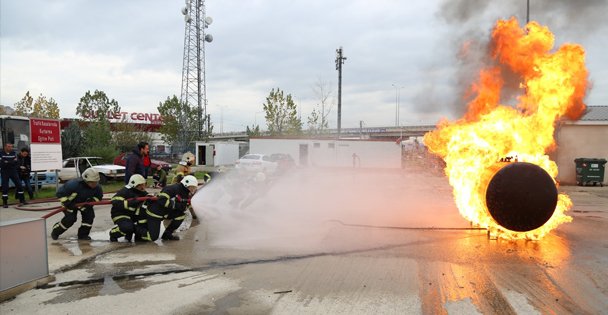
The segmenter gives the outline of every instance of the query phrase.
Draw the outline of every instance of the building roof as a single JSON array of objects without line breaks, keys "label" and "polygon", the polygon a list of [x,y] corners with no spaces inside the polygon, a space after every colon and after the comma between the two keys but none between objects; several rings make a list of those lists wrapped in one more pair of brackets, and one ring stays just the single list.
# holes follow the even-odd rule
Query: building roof
[{"label": "building roof", "polygon": [[588,106],[586,112],[580,120],[583,121],[608,121],[608,106]]}]

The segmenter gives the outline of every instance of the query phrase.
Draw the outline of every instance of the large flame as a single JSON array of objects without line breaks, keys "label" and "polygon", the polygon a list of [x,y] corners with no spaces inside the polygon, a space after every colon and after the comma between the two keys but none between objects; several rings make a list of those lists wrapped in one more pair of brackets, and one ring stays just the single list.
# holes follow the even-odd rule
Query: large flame
[{"label": "large flame", "polygon": [[[464,117],[454,122],[443,121],[438,124],[437,129],[425,135],[424,140],[431,152],[443,158],[446,163],[446,172],[453,190],[457,206],[461,214],[473,223],[486,228],[500,237],[510,239],[539,239],[562,223],[572,221],[571,217],[565,213],[572,205],[570,198],[564,194],[559,194],[555,212],[548,222],[539,228],[526,232],[516,232],[507,230],[497,224],[490,215],[485,204],[485,190],[494,173],[490,170],[496,169],[497,162],[503,157],[512,156],[519,160],[536,164],[546,171],[555,179],[558,173],[557,166],[546,154],[556,146],[553,138],[556,121],[562,117],[578,119],[586,109],[583,100],[587,91],[588,73],[585,64],[584,48],[575,44],[564,44],[554,52],[554,37],[548,28],[531,21],[523,30],[515,19],[497,21],[492,33],[492,58],[496,64],[480,72],[478,81],[471,86],[475,97],[468,105],[468,110]],[[499,104],[501,90],[504,85],[502,64],[520,77],[521,94],[516,107]]]}]

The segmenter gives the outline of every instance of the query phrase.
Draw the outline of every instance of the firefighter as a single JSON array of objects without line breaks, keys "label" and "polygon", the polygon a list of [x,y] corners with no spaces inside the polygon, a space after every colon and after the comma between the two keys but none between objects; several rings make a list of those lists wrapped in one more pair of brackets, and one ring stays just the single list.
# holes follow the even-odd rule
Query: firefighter
[{"label": "firefighter", "polygon": [[99,173],[92,168],[88,168],[82,174],[82,178],[73,179],[69,181],[60,188],[58,190],[56,194],[65,209],[63,212],[64,216],[62,220],[54,225],[51,234],[52,239],[55,240],[76,222],[77,218],[77,212],[80,211],[82,216],[80,228],[78,230],[78,240],[91,240],[89,234],[94,220],[95,214],[92,205],[77,206],[79,203],[100,201],[103,196],[102,188],[98,184],[100,178]]},{"label": "firefighter", "polygon": [[26,204],[23,190],[17,169],[17,160],[18,160],[16,152],[13,149],[13,143],[4,143],[4,149],[0,156],[0,174],[1,178],[3,207],[6,208],[8,207],[8,201],[9,179],[15,184],[16,194],[20,202],[20,205]]},{"label": "firefighter", "polygon": [[145,240],[154,241],[158,239],[160,232],[160,228],[161,222],[165,219],[171,220],[169,224],[166,228],[161,238],[164,240],[180,240],[173,233],[182,223],[185,218],[185,212],[188,207],[189,199],[196,190],[198,185],[197,179],[191,175],[187,175],[182,179],[180,183],[173,184],[166,187],[157,195],[157,200],[151,202],[147,210],[147,225],[148,229],[147,234],[141,237]]},{"label": "firefighter", "polygon": [[112,204],[111,213],[112,220],[116,225],[109,232],[111,242],[117,242],[119,237],[124,237],[129,243],[136,228],[136,223],[138,220],[140,215],[140,211],[145,211],[145,200],[138,200],[135,198],[147,196],[147,192],[145,190],[146,181],[142,175],[138,174],[135,174],[130,177],[128,184],[119,190],[111,199]]},{"label": "firefighter", "polygon": [[191,175],[192,173],[191,167],[193,164],[195,157],[191,152],[187,152],[183,154],[182,159],[178,164],[180,164],[176,167],[175,171],[176,175],[173,178],[172,183],[174,184],[180,182],[183,178],[183,177],[187,175]]}]

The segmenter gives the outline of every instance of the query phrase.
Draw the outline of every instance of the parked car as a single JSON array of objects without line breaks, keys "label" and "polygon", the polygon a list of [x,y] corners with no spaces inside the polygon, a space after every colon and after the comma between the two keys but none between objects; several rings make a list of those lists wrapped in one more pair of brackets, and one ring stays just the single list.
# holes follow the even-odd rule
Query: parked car
[{"label": "parked car", "polygon": [[276,172],[278,164],[272,160],[270,156],[262,154],[247,154],[237,160],[235,164],[235,168],[255,172],[259,172],[272,173]]},{"label": "parked car", "polygon": [[[171,169],[171,164],[168,163],[160,160],[152,159],[151,158],[151,163],[150,167],[152,171],[153,170],[159,165],[161,165],[161,168],[164,169],[168,174]],[[126,163],[128,156],[128,154],[122,153],[121,154],[114,158],[114,164],[126,167]]]},{"label": "parked car", "polygon": [[125,172],[125,167],[117,165],[103,163],[101,157],[75,157],[66,159],[63,162],[63,166],[59,173],[59,177],[60,181],[66,181],[75,178],[81,177],[81,173],[85,171],[88,168],[92,168],[99,172],[100,176],[100,183],[105,184],[109,179],[120,180],[124,180]]},{"label": "parked car", "polygon": [[294,160],[289,154],[281,153],[276,153],[270,155],[271,160],[277,163],[277,171],[282,172],[295,168],[296,165]]},{"label": "parked car", "polygon": [[[55,171],[41,170],[43,171],[37,171],[36,173],[32,171],[30,175],[30,184],[33,189],[36,184],[36,174],[37,176],[37,182],[39,190],[43,185],[54,185],[57,180],[56,176]],[[9,181],[9,188],[13,188],[15,184],[11,181]],[[1,175],[0,177],[0,184],[1,182]],[[22,184],[23,186],[23,181]]]}]

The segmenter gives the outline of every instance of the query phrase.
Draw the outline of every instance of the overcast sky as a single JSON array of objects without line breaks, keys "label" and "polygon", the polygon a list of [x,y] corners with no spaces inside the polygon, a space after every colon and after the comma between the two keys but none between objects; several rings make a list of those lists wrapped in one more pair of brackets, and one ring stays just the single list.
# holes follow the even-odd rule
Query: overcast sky
[{"label": "overcast sky", "polygon": [[[330,127],[336,127],[338,73],[335,69],[336,48],[342,46],[347,59],[343,67],[342,104],[342,127],[358,127],[361,120],[366,127],[391,126],[395,124],[396,89],[393,84],[399,87],[401,124],[435,123],[440,117],[457,118],[463,110],[462,89],[474,78],[478,68],[474,58],[457,59],[462,43],[466,41],[485,43],[496,19],[514,16],[525,23],[526,0],[487,0],[417,1],[381,0],[206,0],[206,12],[214,21],[207,31],[213,35],[214,41],[206,46],[206,61],[208,109],[217,132],[241,130],[255,122],[264,126],[262,105],[272,88],[279,88],[292,96],[299,106],[303,123],[319,100],[312,88],[319,82],[325,82],[333,91],[333,107],[330,116]],[[35,96],[42,94],[58,101],[62,117],[75,117],[75,107],[86,91],[98,89],[117,100],[124,111],[156,113],[158,104],[169,96],[180,95],[184,35],[183,0],[0,0],[0,104],[13,107],[28,91]],[[608,10],[608,0],[531,0],[530,17],[549,27],[555,34],[557,44],[571,42],[583,45],[587,53],[587,65],[593,85],[586,100],[587,105],[608,105],[608,29],[605,15]]]}]

